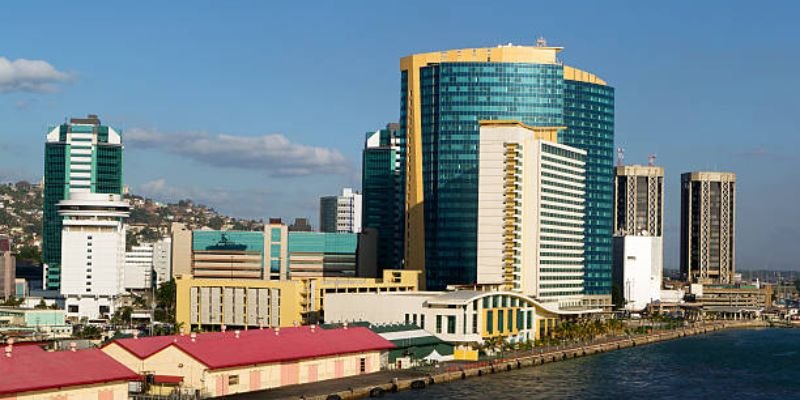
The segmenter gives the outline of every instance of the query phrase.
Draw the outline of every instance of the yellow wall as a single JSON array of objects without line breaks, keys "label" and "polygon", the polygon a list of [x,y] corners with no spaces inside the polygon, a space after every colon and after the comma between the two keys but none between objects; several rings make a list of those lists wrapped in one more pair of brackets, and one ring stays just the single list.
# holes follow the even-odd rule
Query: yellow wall
[{"label": "yellow wall", "polygon": [[124,400],[128,399],[128,382],[125,381],[121,382],[93,385],[79,386],[18,394],[16,395],[5,395],[5,397],[0,397],[0,400],[8,400],[12,399],[17,400],[96,400],[100,399],[101,394],[106,395],[102,399]]},{"label": "yellow wall", "polygon": [[279,326],[293,326],[295,321],[302,321],[302,311],[300,291],[302,290],[302,282],[296,281],[277,281],[242,279],[235,280],[223,279],[197,279],[186,275],[176,279],[176,322],[181,323],[188,329],[191,325],[190,321],[191,291],[191,287],[219,287],[242,288],[272,288],[280,290]]}]

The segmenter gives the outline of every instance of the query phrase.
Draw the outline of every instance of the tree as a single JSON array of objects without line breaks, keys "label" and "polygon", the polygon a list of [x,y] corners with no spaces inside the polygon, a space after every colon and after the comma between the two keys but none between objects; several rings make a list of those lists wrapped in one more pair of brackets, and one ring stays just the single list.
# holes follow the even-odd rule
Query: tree
[{"label": "tree", "polygon": [[45,299],[40,299],[40,301],[35,307],[35,309],[47,309],[48,307],[44,300]]},{"label": "tree", "polygon": [[174,279],[170,279],[172,280],[165,282],[158,287],[155,294],[157,308],[156,313],[156,319],[162,322],[166,322],[170,323],[174,322],[175,317],[176,285]]},{"label": "tree", "polygon": [[98,339],[102,337],[102,332],[99,327],[89,325],[84,325],[78,334],[78,337],[84,339]]},{"label": "tree", "polygon": [[117,309],[114,314],[111,318],[111,323],[118,326],[123,325],[130,326],[131,316],[134,309],[130,306],[124,306]]},{"label": "tree", "polygon": [[9,298],[5,300],[2,304],[3,306],[16,307],[17,307],[22,304],[24,300],[21,298],[9,297]]}]

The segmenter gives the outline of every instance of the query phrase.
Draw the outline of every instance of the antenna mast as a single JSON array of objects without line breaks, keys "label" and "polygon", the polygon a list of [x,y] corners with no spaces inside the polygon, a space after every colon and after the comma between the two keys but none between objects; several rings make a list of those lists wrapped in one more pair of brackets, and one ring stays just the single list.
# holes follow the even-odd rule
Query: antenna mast
[{"label": "antenna mast", "polygon": [[617,166],[623,166],[624,164],[624,155],[625,151],[624,148],[620,147],[617,150]]},{"label": "antenna mast", "polygon": [[651,166],[655,166],[656,154],[652,153],[648,156],[648,165]]}]

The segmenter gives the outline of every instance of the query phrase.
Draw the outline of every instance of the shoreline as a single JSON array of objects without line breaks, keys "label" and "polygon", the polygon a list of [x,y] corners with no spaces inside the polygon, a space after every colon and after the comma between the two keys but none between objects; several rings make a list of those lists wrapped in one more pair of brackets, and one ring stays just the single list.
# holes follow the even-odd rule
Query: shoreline
[{"label": "shoreline", "polygon": [[[549,363],[605,353],[612,351],[687,337],[706,334],[728,329],[770,327],[768,322],[760,320],[754,321],[727,321],[700,326],[628,337],[613,338],[599,343],[572,346],[540,353],[535,350],[497,360],[477,362],[462,366],[448,366],[439,371],[427,373],[419,372],[419,376],[396,378],[386,381],[387,372],[402,375],[398,370],[386,371],[377,374],[371,382],[362,382],[356,387],[348,387],[344,390],[336,390],[308,395],[298,394],[275,398],[298,398],[308,400],[332,400],[357,399],[373,397],[382,397],[386,394],[407,390],[421,390],[432,384],[437,384],[542,365]],[[260,398],[271,398],[269,391],[261,393]],[[308,392],[315,392],[312,388]]]}]

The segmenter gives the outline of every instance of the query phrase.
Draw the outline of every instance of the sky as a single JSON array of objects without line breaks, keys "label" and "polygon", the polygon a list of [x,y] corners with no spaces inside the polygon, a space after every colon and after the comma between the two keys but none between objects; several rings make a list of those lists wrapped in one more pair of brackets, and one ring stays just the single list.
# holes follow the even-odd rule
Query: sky
[{"label": "sky", "polygon": [[311,217],[316,224],[319,196],[335,194],[343,187],[360,188],[360,156],[365,134],[399,118],[400,96],[399,58],[412,53],[513,43],[531,45],[540,34],[551,44],[565,47],[560,56],[565,63],[597,74],[616,88],[616,146],[625,148],[625,163],[646,163],[651,152],[665,169],[665,267],[678,268],[680,173],[692,170],[724,170],[737,172],[737,269],[800,269],[795,245],[800,234],[800,118],[793,113],[800,112],[800,3],[788,1],[557,2],[523,1],[340,1],[333,2],[185,1],[94,2],[6,1],[0,10],[0,181],[41,179],[46,128],[89,113],[99,115],[104,123],[122,129],[125,146],[125,181],[135,193],[167,201],[190,198],[236,217]]}]

